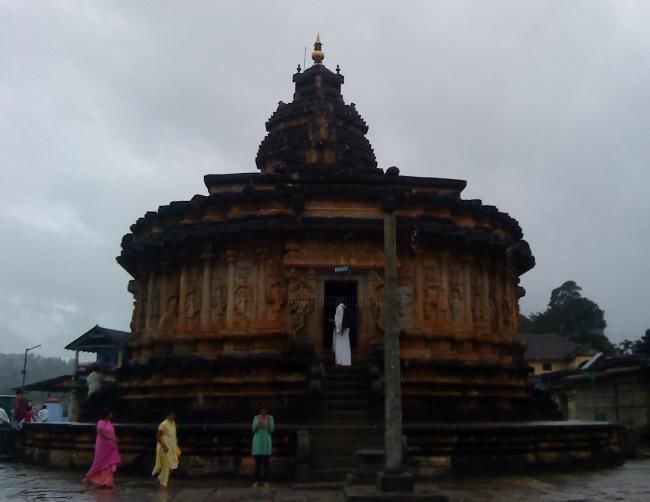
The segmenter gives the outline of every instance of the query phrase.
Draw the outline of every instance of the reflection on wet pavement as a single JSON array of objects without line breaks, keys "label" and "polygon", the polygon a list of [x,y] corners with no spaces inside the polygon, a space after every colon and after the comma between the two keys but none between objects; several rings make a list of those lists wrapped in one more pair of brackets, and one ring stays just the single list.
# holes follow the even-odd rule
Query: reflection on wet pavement
[{"label": "reflection on wet pavement", "polygon": [[[0,463],[0,500],[21,501],[66,501],[111,502],[115,501],[156,502],[264,501],[273,502],[335,502],[343,500],[342,493],[332,488],[310,489],[285,483],[274,485],[269,489],[253,489],[241,481],[173,480],[167,492],[159,490],[156,483],[152,480],[117,473],[115,490],[95,489],[84,492],[81,480],[83,473],[66,470],[58,470],[28,466],[17,463]],[[650,460],[630,461],[620,468],[588,472],[564,473],[550,473],[531,476],[512,476],[493,478],[443,480],[435,484],[453,501],[519,502],[528,501],[567,502],[600,501],[650,501]]]}]

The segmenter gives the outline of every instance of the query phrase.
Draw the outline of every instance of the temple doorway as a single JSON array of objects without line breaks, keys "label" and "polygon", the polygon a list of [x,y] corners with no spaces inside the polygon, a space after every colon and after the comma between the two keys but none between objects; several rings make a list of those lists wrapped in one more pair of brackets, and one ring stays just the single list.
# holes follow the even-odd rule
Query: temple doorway
[{"label": "temple doorway", "polygon": [[324,285],[323,348],[332,350],[332,338],[334,327],[332,322],[338,305],[337,301],[341,299],[349,310],[352,318],[352,326],[350,329],[350,341],[351,349],[356,349],[358,340],[358,306],[357,287],[358,285],[356,281],[326,281]]}]

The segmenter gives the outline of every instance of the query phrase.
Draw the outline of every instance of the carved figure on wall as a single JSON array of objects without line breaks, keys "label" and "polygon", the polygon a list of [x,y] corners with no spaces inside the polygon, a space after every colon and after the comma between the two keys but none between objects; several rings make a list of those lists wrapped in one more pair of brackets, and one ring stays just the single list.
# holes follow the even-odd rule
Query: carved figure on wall
[{"label": "carved figure on wall", "polygon": [[425,320],[436,321],[445,319],[446,315],[446,306],[444,303],[444,292],[441,284],[440,271],[436,263],[435,264],[425,268],[424,275],[424,280],[422,304],[423,308],[423,316]]},{"label": "carved figure on wall", "polygon": [[398,265],[398,270],[399,276],[401,280],[412,279],[415,275],[415,262],[411,259],[400,259]]},{"label": "carved figure on wall", "polygon": [[294,269],[289,285],[289,310],[291,317],[291,335],[295,336],[302,331],[307,321],[308,316],[313,312],[315,304],[314,289],[312,285],[303,278],[296,274]]},{"label": "carved figure on wall", "polygon": [[400,323],[403,327],[410,327],[413,322],[413,290],[412,286],[400,286],[398,289],[398,311]]},{"label": "carved figure on wall", "polygon": [[491,289],[489,297],[490,311],[491,327],[493,332],[496,333],[499,331],[499,310],[495,292]]},{"label": "carved figure on wall", "polygon": [[250,320],[252,317],[253,293],[250,285],[247,281],[240,279],[235,289],[234,302],[234,308],[236,316],[240,320]]},{"label": "carved figure on wall", "polygon": [[178,296],[175,294],[171,294],[168,298],[167,304],[164,312],[160,318],[159,325],[159,331],[164,333],[172,329],[177,319],[178,311]]},{"label": "carved figure on wall", "polygon": [[453,285],[458,286],[463,283],[463,269],[461,265],[457,263],[453,263],[450,268],[450,281]]},{"label": "carved figure on wall", "polygon": [[323,116],[319,116],[316,120],[317,132],[317,136],[316,145],[320,142],[326,141],[329,137],[329,125],[327,119]]},{"label": "carved figure on wall", "polygon": [[185,299],[184,310],[184,314],[185,318],[188,328],[193,328],[198,320],[198,316],[200,311],[200,301],[198,300],[196,291],[192,288],[186,295]]},{"label": "carved figure on wall", "polygon": [[501,313],[503,322],[506,327],[510,328],[512,324],[513,309],[507,297],[503,296],[501,303]]},{"label": "carved figure on wall", "polygon": [[133,305],[132,318],[130,324],[130,329],[133,334],[139,332],[139,325],[141,306],[141,302],[139,298],[139,288],[138,283],[135,279],[128,282],[128,290],[133,296]]},{"label": "carved figure on wall", "polygon": [[276,279],[272,281],[267,290],[267,302],[269,306],[268,314],[271,319],[278,319],[286,303],[287,292],[283,281],[279,279]]},{"label": "carved figure on wall", "polygon": [[472,279],[472,314],[474,322],[483,322],[485,315],[483,305],[483,291],[482,282],[479,276],[475,275]]},{"label": "carved figure on wall", "polygon": [[459,286],[454,286],[451,291],[449,301],[450,309],[452,320],[455,323],[460,321],[462,317],[463,297],[462,292]]},{"label": "carved figure on wall", "polygon": [[160,315],[160,292],[157,284],[153,295],[151,309],[151,326],[153,327],[159,325]]},{"label": "carved figure on wall", "polygon": [[210,297],[210,317],[213,323],[221,324],[225,319],[227,304],[227,285],[224,276],[224,271],[219,267],[215,265],[213,272],[211,284],[212,285],[212,289]]},{"label": "carved figure on wall", "polygon": [[428,320],[438,320],[444,318],[445,308],[442,299],[442,293],[443,295],[442,287],[438,284],[426,284],[424,290],[424,297],[423,301],[424,311],[424,318]]},{"label": "carved figure on wall", "polygon": [[384,332],[384,312],[385,292],[383,279],[378,273],[374,272],[374,277],[371,278],[370,283],[369,309],[375,321],[375,325],[376,329],[371,332],[371,343],[380,339],[380,335]]}]

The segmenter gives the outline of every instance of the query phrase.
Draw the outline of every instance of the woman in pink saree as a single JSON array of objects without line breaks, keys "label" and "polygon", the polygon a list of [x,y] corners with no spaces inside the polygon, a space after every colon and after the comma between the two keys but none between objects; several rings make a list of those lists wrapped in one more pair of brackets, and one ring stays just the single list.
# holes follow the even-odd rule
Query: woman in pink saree
[{"label": "woman in pink saree", "polygon": [[118,441],[115,434],[115,430],[113,425],[110,421],[112,414],[109,410],[105,410],[102,414],[101,419],[97,423],[97,433],[93,463],[83,479],[84,484],[87,489],[90,482],[99,487],[106,488],[113,488],[113,475],[121,461],[118,449]]}]

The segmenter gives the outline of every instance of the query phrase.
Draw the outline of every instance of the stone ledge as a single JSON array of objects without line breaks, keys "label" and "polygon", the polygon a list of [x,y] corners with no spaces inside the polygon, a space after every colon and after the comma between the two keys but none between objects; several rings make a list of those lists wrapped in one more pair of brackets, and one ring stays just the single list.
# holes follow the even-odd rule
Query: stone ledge
[{"label": "stone ledge", "polygon": [[414,491],[410,492],[383,492],[378,490],[376,486],[368,485],[360,486],[345,486],[343,490],[345,502],[364,502],[387,501],[393,501],[397,502],[415,500],[413,501],[440,502],[448,502],[448,497],[441,492],[430,487],[416,487]]}]

